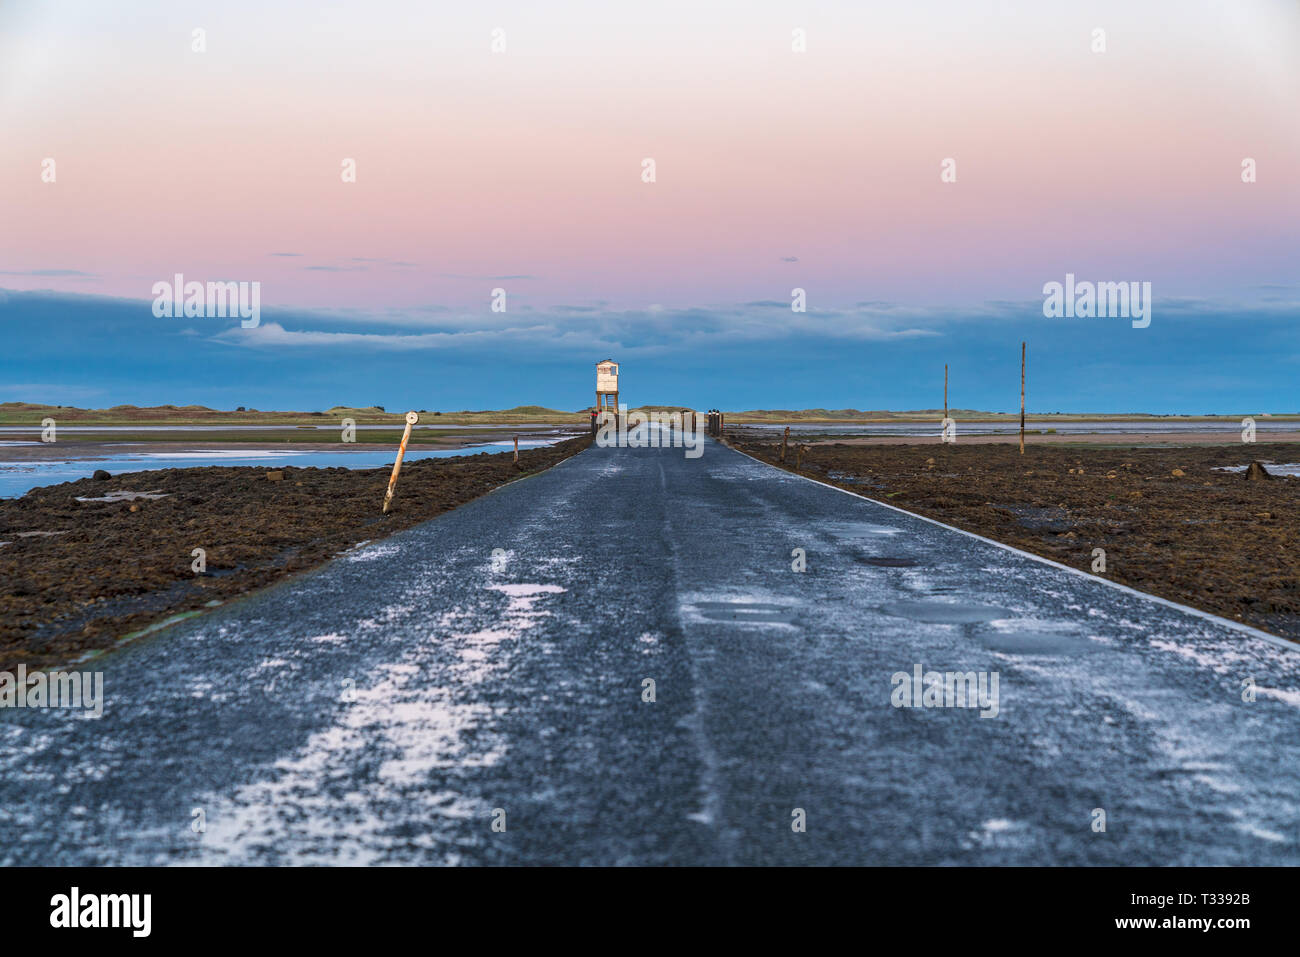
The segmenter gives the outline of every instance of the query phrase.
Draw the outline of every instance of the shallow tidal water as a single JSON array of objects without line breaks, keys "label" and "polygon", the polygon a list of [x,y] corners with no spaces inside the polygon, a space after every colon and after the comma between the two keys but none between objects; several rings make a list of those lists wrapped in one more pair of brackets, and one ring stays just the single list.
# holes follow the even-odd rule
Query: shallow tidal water
[{"label": "shallow tidal water", "polygon": [[[119,473],[208,466],[249,466],[273,469],[287,466],[300,467],[366,469],[392,466],[397,450],[379,451],[368,450],[338,451],[251,448],[247,449],[197,449],[178,452],[137,452],[79,457],[46,461],[3,461],[3,449],[0,449],[0,498],[20,497],[31,489],[90,477],[99,468],[115,475]],[[426,450],[408,449],[403,461],[474,455],[483,452],[495,453],[514,448],[512,439],[453,449]],[[568,436],[557,436],[552,439],[520,439],[520,449],[541,447],[561,441]]]}]

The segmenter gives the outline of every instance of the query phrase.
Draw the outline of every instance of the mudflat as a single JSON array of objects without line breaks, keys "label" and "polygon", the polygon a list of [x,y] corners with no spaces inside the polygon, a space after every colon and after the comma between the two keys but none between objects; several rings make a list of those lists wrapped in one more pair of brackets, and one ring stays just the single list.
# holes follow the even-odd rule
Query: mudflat
[{"label": "mudflat", "polygon": [[[0,500],[0,633],[0,671],[22,662],[30,668],[64,663],[112,647],[131,634],[177,614],[196,611],[321,564],[348,549],[422,522],[516,479],[546,469],[589,446],[592,438],[585,436],[549,446],[521,450],[517,467],[511,451],[406,462],[402,469],[393,508],[386,516],[380,510],[391,469],[208,467],[122,473],[105,480],[90,479],[33,489],[21,498]],[[203,549],[202,571],[196,571],[195,548]]]},{"label": "mudflat", "polygon": [[[1150,446],[1220,445],[1238,441],[1237,432],[1165,432],[1131,433],[1102,432],[1098,433],[1043,433],[1037,430],[1026,430],[1025,445],[1090,445],[1124,447]],[[934,436],[913,436],[897,435],[838,437],[810,437],[806,440],[809,444],[870,445],[943,445],[937,424]],[[962,433],[960,424],[957,445],[978,444],[982,445],[1018,442],[1016,434],[980,434]],[[1272,443],[1300,443],[1300,431],[1275,432],[1259,433],[1262,440]]]}]

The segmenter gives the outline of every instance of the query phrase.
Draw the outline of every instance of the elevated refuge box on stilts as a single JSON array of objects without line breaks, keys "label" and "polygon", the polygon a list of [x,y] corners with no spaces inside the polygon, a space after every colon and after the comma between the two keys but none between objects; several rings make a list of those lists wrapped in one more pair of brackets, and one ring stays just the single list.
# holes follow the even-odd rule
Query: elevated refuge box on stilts
[{"label": "elevated refuge box on stilts", "polygon": [[593,432],[604,418],[604,413],[608,412],[614,416],[617,422],[619,399],[619,364],[610,358],[597,363],[596,368],[597,375],[596,392],[597,401],[593,416]]}]

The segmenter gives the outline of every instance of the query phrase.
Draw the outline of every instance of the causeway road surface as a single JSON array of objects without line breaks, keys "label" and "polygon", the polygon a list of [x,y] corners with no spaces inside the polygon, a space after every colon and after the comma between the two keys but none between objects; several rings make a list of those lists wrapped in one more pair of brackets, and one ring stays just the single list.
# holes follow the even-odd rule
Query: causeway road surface
[{"label": "causeway road surface", "polygon": [[[1300,864],[1300,654],[1285,642],[1133,592],[770,467],[708,440],[697,459],[678,448],[592,448],[547,472],[510,485],[418,527],[354,549],[321,568],[76,666],[104,673],[103,715],[68,709],[0,708],[0,864],[52,864],[926,864],[1177,865]],[[925,696],[927,672],[964,677]],[[975,701],[956,696],[970,674]]]}]

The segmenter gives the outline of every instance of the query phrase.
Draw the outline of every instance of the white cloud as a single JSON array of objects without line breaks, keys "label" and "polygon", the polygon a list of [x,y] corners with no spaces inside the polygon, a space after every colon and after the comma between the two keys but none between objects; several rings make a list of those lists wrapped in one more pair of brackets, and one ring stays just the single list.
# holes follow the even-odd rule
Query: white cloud
[{"label": "white cloud", "polygon": [[524,346],[542,349],[574,346],[617,349],[632,355],[650,355],[682,348],[714,348],[746,342],[776,341],[811,337],[831,340],[883,341],[943,335],[940,329],[926,327],[926,319],[951,319],[951,314],[889,307],[818,310],[797,314],[756,304],[735,306],[676,309],[655,304],[639,310],[576,312],[570,306],[554,306],[551,312],[530,312],[521,324],[519,316],[430,314],[426,309],[400,315],[387,311],[377,315],[298,312],[279,322],[264,322],[257,328],[230,327],[213,336],[213,340],[250,348],[301,347],[396,350],[445,349],[466,346],[516,348]]},{"label": "white cloud", "polygon": [[549,339],[547,327],[533,327],[498,330],[466,330],[454,332],[406,333],[391,334],[364,332],[336,332],[317,330],[290,330],[277,323],[264,323],[255,328],[229,327],[211,339],[256,348],[279,347],[336,347],[404,350],[445,348],[457,345],[502,341],[504,336],[529,338],[538,335]]}]

